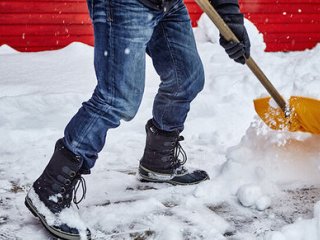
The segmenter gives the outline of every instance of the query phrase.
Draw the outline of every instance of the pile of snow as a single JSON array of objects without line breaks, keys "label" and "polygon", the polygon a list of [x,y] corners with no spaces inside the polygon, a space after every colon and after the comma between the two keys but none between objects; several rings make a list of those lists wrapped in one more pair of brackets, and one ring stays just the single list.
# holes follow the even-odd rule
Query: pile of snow
[{"label": "pile of snow", "polygon": [[0,48],[0,55],[5,55],[18,53],[19,52],[15,50],[9,46],[5,44],[3,45],[1,45]]},{"label": "pile of snow", "polygon": [[[193,103],[185,126],[183,147],[188,153],[188,166],[206,169],[211,176],[211,180],[196,186],[175,187],[164,184],[147,184],[138,182],[135,174],[145,143],[144,125],[151,115],[153,99],[159,84],[159,79],[152,66],[151,59],[147,58],[146,85],[145,93],[139,112],[133,121],[123,124],[117,129],[109,132],[106,146],[90,176],[86,177],[88,189],[87,199],[81,206],[80,214],[91,230],[95,239],[128,239],[136,237],[148,239],[211,239],[224,240],[233,235],[240,240],[260,239],[273,240],[319,240],[319,212],[316,204],[313,218],[293,220],[293,224],[286,226],[280,215],[274,214],[277,209],[279,198],[285,194],[284,190],[289,188],[318,187],[320,180],[320,137],[301,133],[276,132],[267,128],[256,115],[251,101],[267,93],[248,68],[230,60],[218,43],[218,32],[207,17],[203,15],[195,32],[199,52],[204,64],[206,79],[205,88]],[[7,46],[0,46],[0,159],[0,235],[7,239],[44,239],[48,235],[34,220],[22,203],[27,191],[46,165],[52,152],[55,141],[63,135],[64,127],[83,102],[89,98],[96,83],[93,65],[93,48],[79,43],[75,43],[62,50],[37,53],[8,54]],[[289,53],[263,53],[265,46],[262,36],[250,22],[245,21],[252,43],[252,56],[277,88],[284,96],[299,95],[319,98],[320,80],[320,45],[309,51]],[[275,227],[271,222],[280,223]]]},{"label": "pile of snow", "polygon": [[[219,43],[219,31],[215,26],[214,24],[209,18],[206,14],[202,14],[199,20],[198,21],[198,26],[195,30],[195,35],[198,42],[204,42]],[[261,34],[253,23],[246,19],[245,20],[245,25],[247,30],[250,35],[251,46],[254,53],[258,52],[263,53],[264,49],[265,51],[266,46],[263,39],[263,35]]]}]

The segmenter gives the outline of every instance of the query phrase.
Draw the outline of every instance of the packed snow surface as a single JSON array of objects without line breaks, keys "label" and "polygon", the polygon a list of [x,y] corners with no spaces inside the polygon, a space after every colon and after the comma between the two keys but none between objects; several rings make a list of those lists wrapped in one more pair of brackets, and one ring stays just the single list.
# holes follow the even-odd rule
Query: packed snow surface
[{"label": "packed snow surface", "polygon": [[[143,151],[145,140],[144,125],[151,116],[152,103],[160,81],[148,57],[147,62],[146,87],[141,107],[135,119],[130,122],[123,122],[119,128],[108,132],[107,142],[91,175],[87,176],[87,197],[80,205],[79,213],[84,223],[91,229],[94,239],[156,239],[163,240],[198,239],[219,240],[228,239],[249,240],[253,239],[276,240],[320,240],[320,137],[315,135],[272,131],[263,124],[254,111],[252,100],[268,94],[247,67],[230,61],[218,42],[218,32],[207,17],[203,16],[195,33],[199,51],[205,67],[206,83],[204,90],[193,103],[185,126],[183,146],[188,155],[187,166],[205,169],[211,175],[211,180],[195,186],[173,186],[166,184],[142,183],[137,180],[136,174],[138,163]],[[79,43],[75,43],[61,50],[36,53],[19,53],[7,46],[0,46],[0,239],[35,240],[52,239],[24,205],[24,197],[35,179],[41,174],[51,155],[56,140],[61,137],[65,126],[83,102],[90,97],[96,83],[93,65],[93,48]],[[252,56],[284,97],[296,94],[320,99],[320,46],[303,52],[281,53],[265,53],[263,39],[251,22],[246,22],[252,44]],[[131,54],[133,49],[126,49],[126,54]]]}]

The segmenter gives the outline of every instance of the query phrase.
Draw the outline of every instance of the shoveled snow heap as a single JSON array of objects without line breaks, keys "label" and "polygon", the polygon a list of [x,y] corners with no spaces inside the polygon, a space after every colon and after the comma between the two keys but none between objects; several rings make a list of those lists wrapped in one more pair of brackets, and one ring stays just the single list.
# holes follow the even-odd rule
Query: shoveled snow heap
[{"label": "shoveled snow heap", "polygon": [[[320,191],[318,187],[320,182],[320,137],[308,134],[270,131],[254,113],[252,99],[266,95],[265,90],[246,67],[229,60],[223,49],[218,44],[218,32],[209,20],[203,15],[195,32],[199,51],[205,67],[206,79],[205,89],[192,104],[184,133],[186,140],[183,145],[188,154],[188,166],[203,168],[209,172],[211,180],[197,186],[176,187],[165,184],[148,184],[137,181],[135,174],[139,160],[143,151],[145,138],[144,125],[151,116],[152,103],[160,81],[148,57],[145,95],[139,112],[135,119],[109,132],[106,146],[90,176],[86,177],[88,190],[86,200],[80,205],[80,213],[83,220],[92,231],[94,239],[158,239],[162,240],[197,239],[234,239],[247,240],[254,239],[277,240],[320,240],[319,207]],[[47,239],[48,235],[23,204],[26,192],[45,167],[52,153],[55,141],[62,136],[65,126],[83,102],[90,97],[96,82],[93,66],[93,48],[79,43],[75,43],[62,50],[37,53],[19,53],[6,46],[0,48],[0,239]],[[273,83],[284,96],[299,95],[320,98],[320,46],[304,52],[284,53],[265,53],[262,37],[251,23],[246,22],[252,42],[252,55]],[[126,49],[126,54],[131,54],[133,49]]]}]

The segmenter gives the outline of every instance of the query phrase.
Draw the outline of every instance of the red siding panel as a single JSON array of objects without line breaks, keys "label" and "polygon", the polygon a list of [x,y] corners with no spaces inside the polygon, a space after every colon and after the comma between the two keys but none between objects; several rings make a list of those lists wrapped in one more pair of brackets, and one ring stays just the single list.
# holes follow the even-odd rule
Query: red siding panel
[{"label": "red siding panel", "polygon": [[7,1],[0,1],[0,13],[50,13],[54,14],[69,13],[86,13],[87,11],[86,6],[84,1],[66,1],[62,2],[58,1],[26,1],[28,0],[14,1],[9,0]]},{"label": "red siding panel", "polygon": [[13,13],[1,13],[0,16],[0,21],[1,25],[21,25],[22,23],[25,25],[41,25],[64,24],[91,24],[90,18],[89,18],[87,13],[72,14],[64,13],[59,14],[45,13],[19,13],[21,14]]},{"label": "red siding panel", "polygon": [[57,46],[57,48],[61,48],[61,46],[65,46],[73,42],[78,41],[79,41],[80,36],[82,41],[89,42],[91,41],[91,35],[85,36],[84,35],[78,36],[75,35],[71,36],[60,36],[57,38],[48,38],[48,36],[30,36],[23,38],[18,38],[11,36],[7,36],[3,37],[4,41],[7,41],[14,45],[16,49],[24,51],[34,51],[35,49],[44,50],[54,48],[54,46]]},{"label": "red siding panel", "polygon": [[0,32],[2,32],[1,36],[23,36],[25,37],[37,35],[35,36],[53,36],[58,37],[58,36],[85,35],[90,35],[92,34],[91,25],[80,25],[76,24],[64,25],[56,24],[58,25],[28,25],[16,27],[15,25],[4,25],[0,26]]},{"label": "red siding panel", "polygon": [[[239,0],[240,4],[241,10],[249,20],[255,24],[260,32],[264,35],[264,39],[267,46],[266,51],[288,51],[303,50],[313,48],[320,40],[319,34],[320,32],[320,0]],[[193,20],[193,26],[196,26],[196,22],[199,18],[193,18],[192,14],[202,12],[193,0],[185,0],[186,3],[191,16]]]},{"label": "red siding panel", "polygon": [[251,0],[240,0],[240,6],[246,17],[255,24],[259,31],[263,34],[266,47],[265,51],[292,51],[310,49],[314,47],[320,40],[319,34],[320,32],[320,0],[261,0],[257,1]]},{"label": "red siding panel", "polygon": [[[74,41],[82,42],[93,45],[93,36],[91,24],[87,11],[86,0],[0,0],[0,45],[7,44],[21,51],[35,51],[61,48]],[[320,40],[320,0],[240,0],[240,7],[248,19],[254,23],[263,35],[267,46],[266,51],[284,51],[301,50],[314,47]],[[198,20],[202,13],[200,7],[192,0],[185,0],[188,9],[191,17],[193,26],[196,26]]]},{"label": "red siding panel", "polygon": [[33,51],[52,50],[61,48],[75,41],[81,42],[92,45],[94,41],[91,23],[87,10],[86,0],[0,0],[0,45],[7,44],[20,51]]}]

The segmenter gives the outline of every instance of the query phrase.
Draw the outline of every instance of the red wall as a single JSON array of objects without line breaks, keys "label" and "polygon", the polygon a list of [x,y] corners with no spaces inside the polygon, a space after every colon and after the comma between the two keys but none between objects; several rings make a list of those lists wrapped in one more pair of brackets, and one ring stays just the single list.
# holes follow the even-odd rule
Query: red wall
[{"label": "red wall", "polygon": [[36,51],[56,49],[63,47],[75,41],[93,44],[93,40],[91,24],[87,11],[86,0],[0,0],[0,45],[7,44],[20,51]]},{"label": "red wall", "polygon": [[[264,40],[267,46],[265,50],[270,52],[277,51],[292,51],[310,49],[320,42],[320,0],[239,0],[241,11],[245,14],[246,18],[253,22],[258,29],[264,36]],[[201,14],[201,10],[193,0],[185,0],[191,16],[194,20],[193,24],[196,25],[196,21]]]},{"label": "red wall", "polygon": [[[79,41],[93,45],[93,40],[91,24],[87,12],[86,0],[0,0],[0,45],[7,44],[20,51],[36,51],[61,48],[74,41]],[[301,50],[314,47],[320,40],[320,0],[240,0],[242,10],[248,19],[254,23],[263,34],[267,46],[266,51],[284,51]],[[193,0],[185,0],[195,27],[201,11]]]},{"label": "red wall", "polygon": [[262,32],[267,46],[266,51],[282,51],[303,50],[313,48],[320,40],[320,0],[244,0],[240,0],[240,7],[248,19],[256,25],[260,32]]}]

